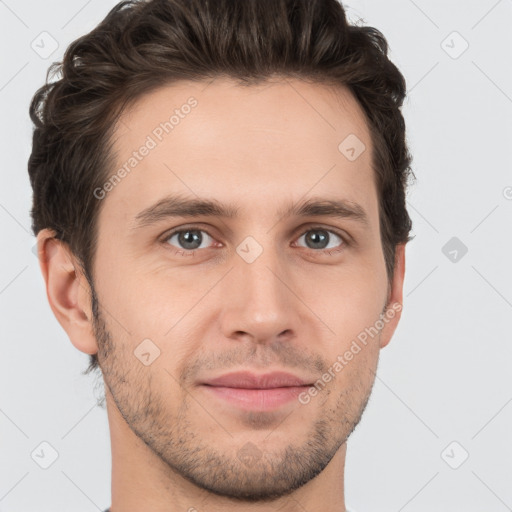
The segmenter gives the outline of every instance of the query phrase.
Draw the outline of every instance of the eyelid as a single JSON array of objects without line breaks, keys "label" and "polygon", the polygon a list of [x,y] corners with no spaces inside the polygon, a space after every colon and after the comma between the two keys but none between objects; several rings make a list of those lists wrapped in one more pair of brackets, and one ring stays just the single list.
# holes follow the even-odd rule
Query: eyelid
[{"label": "eyelid", "polygon": [[211,234],[210,230],[210,226],[206,227],[200,224],[185,224],[167,231],[157,238],[161,241],[165,242],[172,236],[183,231],[192,230],[202,231],[209,235],[211,238],[216,240],[215,236]]},{"label": "eyelid", "polygon": [[[338,236],[342,239],[345,245],[351,245],[355,244],[354,240],[349,234],[344,231],[337,228],[324,226],[319,224],[313,224],[303,228],[299,231],[299,237],[312,230],[323,230],[328,232],[333,233]],[[314,252],[321,252],[319,250]]]}]

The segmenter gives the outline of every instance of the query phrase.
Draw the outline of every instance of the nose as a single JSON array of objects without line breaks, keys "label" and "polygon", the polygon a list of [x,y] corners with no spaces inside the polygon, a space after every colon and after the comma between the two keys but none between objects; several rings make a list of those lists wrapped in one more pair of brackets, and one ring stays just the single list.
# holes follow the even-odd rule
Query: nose
[{"label": "nose", "polygon": [[305,307],[294,291],[297,287],[289,271],[273,249],[265,249],[261,255],[254,261],[249,263],[237,255],[234,259],[235,267],[223,282],[224,289],[222,295],[224,302],[221,308],[221,327],[224,337],[231,339],[249,339],[258,343],[270,343],[295,337],[301,328],[301,318],[305,318],[300,309]]}]

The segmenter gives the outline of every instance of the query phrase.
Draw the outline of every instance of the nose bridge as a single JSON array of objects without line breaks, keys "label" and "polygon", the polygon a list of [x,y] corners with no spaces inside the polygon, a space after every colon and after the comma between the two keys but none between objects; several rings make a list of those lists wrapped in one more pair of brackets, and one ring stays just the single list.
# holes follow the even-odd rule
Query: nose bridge
[{"label": "nose bridge", "polygon": [[[283,268],[277,248],[269,244],[257,259],[250,263],[246,262],[240,264],[241,273],[244,277],[246,291],[250,296],[252,302],[262,307],[266,305],[271,306],[276,306],[284,301],[288,301],[289,290],[287,290],[282,281],[284,277],[279,275],[283,273]],[[277,276],[281,276],[280,280]]]},{"label": "nose bridge", "polygon": [[261,341],[274,339],[285,331],[297,331],[297,300],[292,292],[293,284],[289,280],[282,257],[276,244],[272,243],[270,235],[265,238],[265,242],[260,244],[254,237],[248,237],[237,247],[234,262],[235,267],[231,273],[230,287],[232,293],[228,293],[228,301],[225,305],[224,323],[223,327],[225,336],[232,337],[235,332],[244,332]]}]

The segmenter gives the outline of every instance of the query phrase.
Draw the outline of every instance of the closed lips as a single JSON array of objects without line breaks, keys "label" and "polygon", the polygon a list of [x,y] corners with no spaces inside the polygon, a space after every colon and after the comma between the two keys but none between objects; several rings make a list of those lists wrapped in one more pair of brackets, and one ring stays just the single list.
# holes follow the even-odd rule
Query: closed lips
[{"label": "closed lips", "polygon": [[235,372],[227,374],[201,382],[201,384],[211,386],[250,389],[268,389],[288,387],[311,386],[311,381],[286,372],[281,371],[264,374],[257,374],[250,372],[245,371],[241,372]]}]

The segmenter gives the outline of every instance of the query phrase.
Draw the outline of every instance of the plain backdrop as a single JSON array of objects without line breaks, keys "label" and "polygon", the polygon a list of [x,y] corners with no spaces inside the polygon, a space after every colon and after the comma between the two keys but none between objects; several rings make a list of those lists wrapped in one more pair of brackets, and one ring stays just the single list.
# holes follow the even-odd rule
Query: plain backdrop
[{"label": "plain backdrop", "polygon": [[[346,470],[346,504],[357,512],[500,512],[512,509],[512,343],[509,324],[512,314],[512,171],[512,30],[512,0],[477,0],[363,0],[344,3],[351,21],[379,28],[390,43],[390,56],[406,77],[409,93],[403,108],[417,181],[408,194],[408,205],[413,222],[414,240],[408,245],[403,316],[391,344],[382,351],[376,383],[363,419],[349,440]],[[93,512],[110,506],[111,463],[110,441],[106,411],[95,404],[102,391],[100,382],[82,374],[89,358],[74,348],[51,312],[34,248],[35,239],[30,230],[31,191],[27,171],[32,128],[28,113],[29,100],[45,78],[49,63],[60,59],[70,42],[94,28],[116,2],[95,0],[0,0],[0,62],[1,152],[0,221],[1,225],[0,280],[0,512]],[[36,456],[43,452],[58,459],[45,470]],[[47,51],[58,45],[50,56],[42,55],[35,43],[45,37]]]}]

